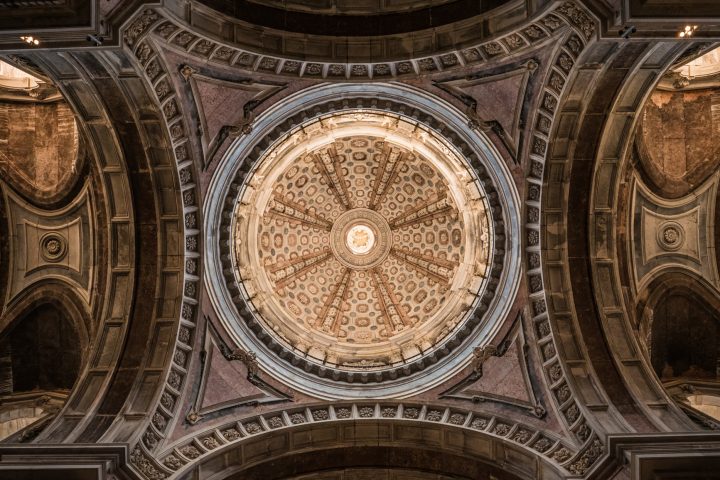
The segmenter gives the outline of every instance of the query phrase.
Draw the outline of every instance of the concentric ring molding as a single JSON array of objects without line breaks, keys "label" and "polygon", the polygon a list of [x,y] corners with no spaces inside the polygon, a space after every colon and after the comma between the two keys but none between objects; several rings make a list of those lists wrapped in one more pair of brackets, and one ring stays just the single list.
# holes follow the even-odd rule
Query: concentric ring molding
[{"label": "concentric ring molding", "polygon": [[[249,308],[277,343],[341,381],[393,379],[416,371],[428,366],[415,361],[433,353],[438,360],[450,349],[436,349],[466,318],[487,289],[493,237],[489,223],[487,194],[465,160],[433,131],[388,112],[365,111],[335,112],[306,122],[267,149],[243,182],[232,224],[234,266]],[[358,256],[347,247],[347,234],[358,221],[369,226],[378,248]]]},{"label": "concentric ring molding", "polygon": [[[465,116],[456,109],[421,91],[404,86],[380,83],[371,85],[352,84],[320,86],[297,93],[259,116],[250,134],[237,139],[220,162],[210,184],[205,209],[205,228],[208,235],[205,279],[211,301],[219,317],[239,346],[254,351],[263,370],[300,391],[322,398],[403,398],[433,387],[470,363],[473,348],[485,344],[500,327],[509,310],[518,288],[520,269],[520,249],[519,200],[511,175],[499,154],[484,136],[468,128]],[[358,109],[384,111],[422,124],[442,137],[465,158],[485,186],[491,207],[495,233],[495,242],[488,291],[474,304],[474,312],[444,341],[443,348],[420,359],[424,367],[405,365],[402,372],[386,372],[379,378],[321,369],[272,341],[246,306],[235,283],[230,248],[229,214],[243,182],[257,160],[279,139],[302,123],[330,113]]]}]

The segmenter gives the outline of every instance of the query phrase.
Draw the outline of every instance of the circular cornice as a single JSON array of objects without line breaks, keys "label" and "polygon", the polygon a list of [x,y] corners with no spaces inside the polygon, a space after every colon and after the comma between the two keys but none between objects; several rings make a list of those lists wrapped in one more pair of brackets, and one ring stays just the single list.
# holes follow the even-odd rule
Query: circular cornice
[{"label": "circular cornice", "polygon": [[[206,252],[207,268],[205,278],[212,303],[234,340],[242,347],[255,352],[262,369],[299,390],[322,398],[403,397],[431,388],[470,363],[473,348],[488,341],[497,330],[507,314],[518,287],[519,273],[519,242],[511,240],[519,236],[518,201],[512,178],[503,161],[486,138],[467,127],[466,119],[455,109],[422,92],[407,87],[387,84],[347,85],[325,85],[300,92],[269,110],[258,118],[251,133],[237,140],[220,163],[211,181],[205,217],[206,229],[215,238]],[[390,113],[421,125],[447,140],[447,146],[466,159],[469,168],[483,186],[492,215],[495,242],[486,291],[471,307],[471,313],[433,352],[399,368],[370,372],[347,372],[326,368],[293,353],[265,332],[248,302],[247,293],[235,283],[231,246],[231,212],[246,179],[258,160],[285,136],[312,120],[335,113],[359,110]]]}]

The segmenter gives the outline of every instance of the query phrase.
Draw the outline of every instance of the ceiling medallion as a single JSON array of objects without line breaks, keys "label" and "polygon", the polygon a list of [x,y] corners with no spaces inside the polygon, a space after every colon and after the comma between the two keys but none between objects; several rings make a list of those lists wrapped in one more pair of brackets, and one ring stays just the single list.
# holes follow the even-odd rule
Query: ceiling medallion
[{"label": "ceiling medallion", "polygon": [[350,249],[352,254],[357,255],[364,255],[371,251],[375,245],[375,236],[374,229],[362,221],[353,224],[348,230],[346,236],[346,246]]},{"label": "ceiling medallion", "polygon": [[352,208],[341,215],[333,224],[329,236],[329,242],[336,259],[345,266],[356,270],[372,268],[382,263],[389,254],[392,243],[391,229],[386,220],[381,214],[366,208]]},{"label": "ceiling medallion", "polygon": [[[258,365],[301,390],[324,397],[396,397],[429,388],[470,360],[472,350],[497,328],[517,288],[518,274],[507,275],[502,269],[509,252],[504,214],[508,207],[503,191],[511,193],[510,202],[517,200],[509,183],[496,186],[497,175],[491,175],[472,150],[455,136],[452,142],[432,128],[436,126],[401,113],[404,105],[388,101],[382,108],[350,108],[327,103],[313,107],[307,97],[297,100],[299,122],[275,112],[285,123],[257,132],[269,118],[260,119],[252,134],[264,139],[262,148],[252,148],[251,138],[242,138],[229,158],[244,158],[244,164],[225,186],[226,195],[208,209],[208,219],[215,218],[220,229],[220,251],[209,259],[208,280],[213,301],[239,345],[258,354]],[[519,272],[519,264],[512,260],[511,272]],[[225,181],[220,169],[214,183]],[[507,301],[496,295],[500,287]],[[512,229],[519,228],[514,221],[507,224]]]},{"label": "ceiling medallion", "polygon": [[66,242],[62,235],[55,232],[51,232],[44,235],[40,240],[41,247],[40,250],[42,257],[49,262],[58,262],[65,257],[67,250]]},{"label": "ceiling medallion", "polygon": [[661,248],[667,251],[674,251],[680,249],[683,245],[685,241],[685,231],[680,223],[672,221],[665,221],[659,228],[657,234],[657,241]]}]

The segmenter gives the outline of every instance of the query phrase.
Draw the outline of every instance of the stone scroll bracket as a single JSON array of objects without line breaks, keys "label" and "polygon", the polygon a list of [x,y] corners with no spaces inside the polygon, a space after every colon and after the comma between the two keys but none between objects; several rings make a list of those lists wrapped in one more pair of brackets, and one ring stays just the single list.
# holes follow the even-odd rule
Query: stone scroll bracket
[{"label": "stone scroll bracket", "polygon": [[540,418],[545,416],[546,410],[539,401],[537,393],[540,387],[533,382],[529,372],[526,337],[523,325],[522,313],[520,314],[499,346],[489,345],[482,347],[476,347],[473,353],[473,371],[465,379],[441,394],[440,398],[450,398],[471,401],[475,403],[484,402],[495,402],[520,408],[534,416]]},{"label": "stone scroll bracket", "polygon": [[195,424],[204,419],[216,418],[238,407],[292,401],[292,394],[284,393],[265,382],[261,377],[255,354],[242,348],[232,349],[224,342],[211,322],[206,317],[203,348],[199,353],[201,373],[197,385],[193,386],[194,397],[190,409],[185,418],[188,423]]}]

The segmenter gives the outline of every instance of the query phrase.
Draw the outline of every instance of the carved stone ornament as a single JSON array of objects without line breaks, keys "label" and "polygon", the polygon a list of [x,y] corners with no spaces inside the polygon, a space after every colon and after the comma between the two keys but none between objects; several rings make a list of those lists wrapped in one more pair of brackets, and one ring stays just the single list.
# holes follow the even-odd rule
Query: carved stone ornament
[{"label": "carved stone ornament", "polygon": [[482,368],[486,360],[492,356],[501,356],[501,354],[496,347],[492,345],[490,345],[483,347],[476,347],[473,353],[473,358],[472,365],[474,370],[477,375],[482,376],[483,372]]},{"label": "carved stone ornament", "polygon": [[581,456],[567,467],[570,472],[575,475],[584,475],[587,471],[604,452],[605,448],[601,441],[599,439],[595,438],[588,447],[581,455]]},{"label": "carved stone ornament", "polygon": [[181,66],[179,70],[185,81],[188,81],[193,74],[197,73],[198,70],[186,64],[185,64]]},{"label": "carved stone ornament", "polygon": [[238,360],[244,363],[248,370],[248,375],[252,377],[256,376],[259,370],[259,366],[257,362],[255,353],[246,351],[239,348],[231,351],[226,345],[220,343],[220,348],[223,355],[227,360]]},{"label": "carved stone ornament", "polygon": [[63,236],[57,233],[53,232],[45,235],[40,239],[41,247],[41,254],[46,261],[51,262],[56,262],[61,260],[67,254],[67,243]]},{"label": "carved stone ornament", "polygon": [[677,222],[668,221],[659,226],[657,236],[657,240],[662,249],[669,251],[674,251],[681,248],[685,239],[685,234],[682,225]]},{"label": "carved stone ornament", "polygon": [[142,450],[139,446],[136,446],[130,455],[130,462],[149,480],[163,480],[168,477],[164,472],[160,471],[156,465],[152,461]]}]

